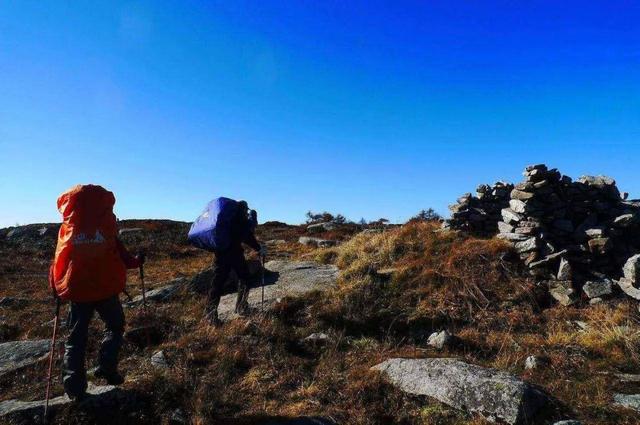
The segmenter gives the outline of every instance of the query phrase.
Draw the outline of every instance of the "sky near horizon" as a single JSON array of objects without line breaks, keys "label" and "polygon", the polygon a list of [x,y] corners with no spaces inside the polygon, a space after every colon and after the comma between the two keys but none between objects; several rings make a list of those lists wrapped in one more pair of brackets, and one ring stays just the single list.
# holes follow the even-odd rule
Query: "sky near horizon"
[{"label": "sky near horizon", "polygon": [[626,1],[321,1],[233,1],[132,1],[0,2],[0,227],[37,222],[60,221],[55,202],[59,194],[77,183],[98,183],[116,193],[116,214],[121,218],[167,218],[192,221],[210,199],[221,195],[246,200],[259,211],[260,219],[301,223],[307,210],[341,213],[353,220],[387,218],[395,222],[405,220],[421,209],[432,207],[446,216],[448,205],[464,192],[473,192],[478,184],[503,180],[518,182],[525,165],[543,162],[574,178],[587,173],[613,176],[621,189],[640,199],[640,2]]}]

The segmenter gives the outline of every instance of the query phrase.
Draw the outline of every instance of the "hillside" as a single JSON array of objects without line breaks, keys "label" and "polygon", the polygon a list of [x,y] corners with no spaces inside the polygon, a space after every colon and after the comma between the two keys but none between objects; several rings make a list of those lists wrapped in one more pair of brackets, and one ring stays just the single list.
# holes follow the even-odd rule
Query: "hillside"
[{"label": "hillside", "polygon": [[[508,384],[542,395],[545,405],[526,418],[530,423],[551,424],[570,417],[586,424],[640,424],[640,413],[620,406],[619,394],[637,394],[640,390],[640,327],[637,303],[619,290],[592,306],[584,295],[569,307],[559,304],[522,261],[511,243],[502,239],[441,230],[439,222],[417,221],[395,227],[364,229],[354,224],[311,228],[269,222],[258,227],[258,237],[269,245],[269,266],[266,312],[260,312],[259,288],[253,290],[256,310],[247,319],[229,315],[223,327],[214,329],[202,323],[206,269],[210,264],[210,255],[189,246],[185,240],[188,223],[159,220],[121,220],[122,241],[133,251],[146,250],[149,259],[145,269],[147,291],[160,288],[163,295],[150,300],[147,313],[138,302],[126,309],[128,332],[120,366],[128,378],[114,406],[80,406],[62,404],[55,409],[54,423],[195,423],[263,424],[272,423],[409,424],[486,424],[492,414],[468,401],[471,395],[453,391],[458,399],[441,404],[438,394],[401,384],[403,370],[395,374],[387,362],[380,372],[371,368],[393,358],[424,359],[455,358],[469,365],[490,368],[471,372],[475,378],[499,379],[496,388],[478,387],[488,395],[498,390],[500,401],[472,400],[478,404],[507,403]],[[51,338],[53,304],[47,291],[47,268],[54,252],[57,224],[40,224],[0,230],[0,343]],[[15,399],[30,401],[44,398],[46,362],[41,359],[0,374],[0,401]],[[95,357],[101,330],[95,320],[88,355],[88,368]],[[141,293],[137,273],[129,272],[128,290],[134,298]],[[455,386],[456,374],[468,373],[464,368],[450,369],[442,387]],[[32,415],[5,416],[6,421],[35,421]],[[62,394],[59,376],[55,376],[54,395]],[[331,283],[333,268],[321,264],[337,265],[337,281]],[[509,414],[501,410],[497,418],[508,421]]]}]

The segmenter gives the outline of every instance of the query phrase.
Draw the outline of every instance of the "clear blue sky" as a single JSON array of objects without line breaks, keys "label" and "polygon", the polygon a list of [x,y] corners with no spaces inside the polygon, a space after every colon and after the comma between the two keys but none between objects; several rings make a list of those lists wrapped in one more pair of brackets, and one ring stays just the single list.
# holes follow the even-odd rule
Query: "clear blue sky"
[{"label": "clear blue sky", "polygon": [[0,226],[60,220],[54,204],[59,194],[76,183],[100,183],[116,193],[118,217],[194,219],[208,200],[221,195],[245,199],[260,212],[260,218],[301,223],[307,210],[330,210],[353,218],[404,220],[422,208],[433,207],[442,214],[455,198],[482,183],[504,179],[517,182],[525,165],[544,161],[571,176],[603,173],[617,178],[620,188],[640,198],[640,2],[631,1],[236,1],[89,1],[0,1]]}]

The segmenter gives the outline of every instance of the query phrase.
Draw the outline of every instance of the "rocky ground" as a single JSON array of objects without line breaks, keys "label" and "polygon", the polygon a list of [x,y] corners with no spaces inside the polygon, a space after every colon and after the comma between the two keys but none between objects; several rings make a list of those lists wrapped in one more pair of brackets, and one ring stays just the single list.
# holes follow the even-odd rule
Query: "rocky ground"
[{"label": "rocky ground", "polygon": [[[240,318],[233,314],[233,282],[220,307],[225,324],[216,330],[203,324],[204,295],[210,276],[210,255],[189,247],[185,240],[188,223],[154,220],[120,221],[124,243],[133,251],[146,250],[149,259],[146,267],[147,309],[141,305],[138,275],[130,271],[128,289],[134,299],[126,305],[128,326],[121,364],[128,381],[118,389],[93,379],[92,397],[78,406],[62,396],[59,374],[54,377],[51,423],[278,424],[483,424],[495,421],[506,423],[573,424],[640,424],[640,327],[637,303],[616,287],[596,305],[589,304],[589,296],[575,297],[569,306],[560,305],[538,281],[510,243],[494,238],[469,236],[455,231],[442,231],[437,223],[415,221],[400,227],[365,228],[349,224],[322,223],[309,227],[270,222],[259,226],[259,237],[269,245],[270,258],[265,276],[264,305],[260,287],[251,290],[252,315]],[[9,423],[41,423],[53,305],[46,284],[47,268],[54,250],[57,226],[49,223],[0,230],[0,420]],[[88,356],[88,366],[94,361],[101,327],[96,319]],[[261,267],[254,257],[251,262],[258,286]],[[482,232],[497,230],[497,224],[483,227]],[[501,210],[490,210],[497,222]]]}]

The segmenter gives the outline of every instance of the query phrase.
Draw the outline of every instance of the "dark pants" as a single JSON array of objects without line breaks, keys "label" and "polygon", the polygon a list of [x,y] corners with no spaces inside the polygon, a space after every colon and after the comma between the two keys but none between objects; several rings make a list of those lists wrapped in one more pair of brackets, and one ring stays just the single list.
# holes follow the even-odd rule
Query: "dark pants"
[{"label": "dark pants", "polygon": [[63,377],[65,392],[71,396],[76,396],[85,392],[87,387],[87,382],[85,366],[85,357],[88,334],[88,326],[96,310],[105,325],[104,336],[99,352],[98,363],[99,368],[108,373],[117,372],[118,354],[123,341],[123,337],[125,322],[122,306],[117,295],[104,300],[95,302],[71,302],[68,321],[69,334],[65,346]]},{"label": "dark pants", "polygon": [[242,247],[233,247],[228,250],[215,253],[213,268],[213,276],[211,288],[208,295],[208,314],[211,319],[218,319],[218,307],[221,297],[224,293],[225,285],[231,271],[235,272],[238,278],[238,292],[236,306],[236,312],[241,313],[247,312],[248,304],[249,286],[250,274],[249,269]]}]

